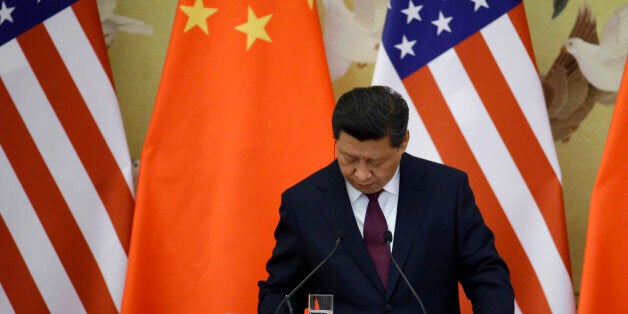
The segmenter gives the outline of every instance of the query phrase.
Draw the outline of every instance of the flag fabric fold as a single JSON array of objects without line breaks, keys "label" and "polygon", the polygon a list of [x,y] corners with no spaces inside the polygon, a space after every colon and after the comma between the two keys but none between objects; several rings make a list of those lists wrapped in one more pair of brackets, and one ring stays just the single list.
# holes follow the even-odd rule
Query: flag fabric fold
[{"label": "flag fabric fold", "polygon": [[141,159],[138,192],[122,313],[129,313],[254,313],[257,305],[257,281],[267,277],[264,267],[274,244],[272,234],[277,222],[281,192],[311,172],[333,160],[333,140],[330,121],[334,103],[333,92],[325,58],[318,16],[314,0],[274,1],[249,0],[236,1],[180,0],[178,4],[161,82]]},{"label": "flag fabric fold", "polygon": [[625,68],[614,110],[596,181],[592,192],[585,249],[578,313],[623,313],[628,311],[628,294],[626,288],[628,277],[625,268],[628,261],[628,242],[623,238],[628,221],[628,165],[624,159],[628,154],[628,68]]},{"label": "flag fabric fold", "polygon": [[96,0],[66,1],[5,1],[0,3],[0,252],[0,313],[118,313],[121,308],[133,211],[133,187],[129,154],[119,109],[114,90]]},{"label": "flag fabric fold", "polygon": [[559,167],[554,148],[542,91],[535,66],[523,4],[518,0],[488,2],[479,0],[426,2],[411,0],[393,0],[389,7],[372,84],[390,85],[404,96],[411,106],[409,127],[411,139],[408,150],[412,154],[459,168],[467,172],[485,220],[495,234],[497,249],[509,267],[516,298],[515,307],[517,312],[532,313],[571,313],[575,312]]}]

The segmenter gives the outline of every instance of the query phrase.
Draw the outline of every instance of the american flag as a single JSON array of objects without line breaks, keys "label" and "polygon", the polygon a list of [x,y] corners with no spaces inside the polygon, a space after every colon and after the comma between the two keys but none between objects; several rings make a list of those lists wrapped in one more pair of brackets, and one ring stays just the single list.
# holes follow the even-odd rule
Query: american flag
[{"label": "american flag", "polygon": [[133,195],[130,160],[118,104],[115,96],[95,0],[68,1],[58,0],[0,0],[0,313],[116,313],[120,308],[125,276],[133,205]]},{"label": "american flag", "polygon": [[575,311],[562,196],[560,171],[554,148],[541,86],[535,65],[523,5],[520,0],[437,0],[392,0],[389,6],[380,50],[372,84],[389,85],[401,93],[411,105],[409,153],[462,169],[468,173],[480,208],[487,223],[495,233],[498,250],[509,266],[516,297],[515,306],[517,312],[532,313],[571,313]]}]

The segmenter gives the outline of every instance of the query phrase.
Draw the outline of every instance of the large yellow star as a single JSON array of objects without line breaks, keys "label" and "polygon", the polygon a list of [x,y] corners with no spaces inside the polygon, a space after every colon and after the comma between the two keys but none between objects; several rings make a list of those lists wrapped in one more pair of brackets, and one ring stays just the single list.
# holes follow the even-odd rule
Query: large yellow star
[{"label": "large yellow star", "polygon": [[272,16],[272,14],[270,14],[260,18],[257,17],[250,6],[248,8],[248,19],[247,23],[242,24],[234,28],[237,30],[243,32],[247,34],[247,49],[248,51],[257,38],[270,42],[273,42],[264,28]]},{"label": "large yellow star", "polygon": [[217,11],[217,9],[203,6],[203,0],[196,0],[193,6],[187,6],[181,5],[180,9],[189,17],[184,30],[184,33],[195,26],[198,26],[205,34],[209,34],[206,19]]}]

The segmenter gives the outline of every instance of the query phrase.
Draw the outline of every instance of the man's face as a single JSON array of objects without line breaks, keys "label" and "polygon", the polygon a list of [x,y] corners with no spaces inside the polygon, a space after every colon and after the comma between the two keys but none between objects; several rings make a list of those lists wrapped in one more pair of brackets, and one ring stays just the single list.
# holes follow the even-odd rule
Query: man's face
[{"label": "man's face", "polygon": [[387,136],[379,140],[374,140],[360,141],[345,132],[341,132],[336,142],[336,153],[341,171],[345,179],[355,188],[359,191],[365,194],[373,193],[382,189],[390,180],[394,175],[399,164],[402,156],[407,146],[409,138],[408,131],[400,147],[392,147],[390,143],[390,138]]}]

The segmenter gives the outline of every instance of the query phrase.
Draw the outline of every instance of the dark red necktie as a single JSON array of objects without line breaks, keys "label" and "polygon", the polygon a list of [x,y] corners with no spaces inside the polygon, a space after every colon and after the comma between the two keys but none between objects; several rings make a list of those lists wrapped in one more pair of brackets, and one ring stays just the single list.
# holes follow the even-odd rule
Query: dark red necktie
[{"label": "dark red necktie", "polygon": [[384,234],[388,229],[384,215],[378,201],[378,197],[381,191],[366,195],[369,199],[369,201],[366,212],[363,231],[365,244],[382,282],[385,288],[387,288],[388,274],[390,263],[390,252],[384,240]]}]

